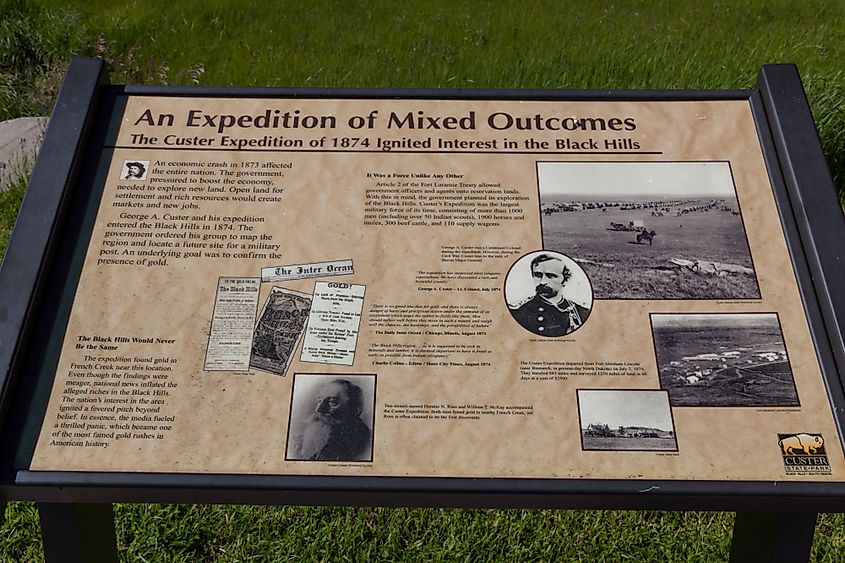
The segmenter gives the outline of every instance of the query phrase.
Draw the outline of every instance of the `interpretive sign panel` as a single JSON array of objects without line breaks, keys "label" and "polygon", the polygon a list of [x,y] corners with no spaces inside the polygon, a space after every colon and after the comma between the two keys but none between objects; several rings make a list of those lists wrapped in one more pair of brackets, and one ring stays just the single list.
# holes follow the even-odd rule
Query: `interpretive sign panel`
[{"label": "interpretive sign panel", "polygon": [[30,470],[244,474],[780,481],[845,481],[845,460],[749,101],[563,101],[185,97],[123,94],[115,107],[91,190],[102,192]]}]

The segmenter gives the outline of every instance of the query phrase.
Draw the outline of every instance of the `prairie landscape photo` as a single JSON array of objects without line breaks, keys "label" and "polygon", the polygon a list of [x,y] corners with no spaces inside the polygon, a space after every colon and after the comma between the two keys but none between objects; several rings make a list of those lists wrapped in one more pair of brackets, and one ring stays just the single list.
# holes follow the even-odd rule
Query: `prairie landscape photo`
[{"label": "prairie landscape photo", "polygon": [[537,162],[543,247],[572,257],[583,267],[592,281],[595,299],[740,299],[759,298],[760,294],[730,168],[728,162]]},{"label": "prairie landscape photo", "polygon": [[582,389],[577,391],[582,446],[582,450],[612,451],[617,450],[640,451],[677,451],[678,447],[670,405],[666,391],[656,390],[586,390]]},{"label": "prairie landscape photo", "polygon": [[735,407],[779,407],[799,406],[799,401],[778,318],[774,313],[752,314],[651,314],[651,321],[661,387],[668,391],[672,406]]}]

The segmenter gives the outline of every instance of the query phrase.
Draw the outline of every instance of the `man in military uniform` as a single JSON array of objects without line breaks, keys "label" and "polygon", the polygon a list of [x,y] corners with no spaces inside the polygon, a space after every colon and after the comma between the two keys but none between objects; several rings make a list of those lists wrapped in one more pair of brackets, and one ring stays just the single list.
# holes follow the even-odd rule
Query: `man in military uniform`
[{"label": "man in military uniform", "polygon": [[580,327],[588,317],[590,310],[575,303],[564,297],[563,288],[571,276],[571,271],[559,258],[548,254],[539,254],[530,262],[531,270],[535,285],[536,294],[510,311],[515,320],[522,326],[535,334],[550,337],[566,335]]}]

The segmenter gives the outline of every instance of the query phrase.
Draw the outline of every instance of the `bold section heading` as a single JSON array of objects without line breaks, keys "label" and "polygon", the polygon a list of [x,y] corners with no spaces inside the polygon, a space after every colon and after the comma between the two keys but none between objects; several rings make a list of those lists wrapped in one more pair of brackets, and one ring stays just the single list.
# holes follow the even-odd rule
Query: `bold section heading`
[{"label": "bold section heading", "polygon": [[[491,113],[479,120],[475,110],[461,115],[432,115],[422,111],[411,111],[404,113],[391,112],[382,117],[377,109],[363,115],[352,115],[343,118],[350,129],[376,129],[382,127],[389,130],[474,130],[485,127],[497,131],[517,130],[536,131],[633,131],[638,127],[633,117],[560,116],[537,113],[530,115],[516,115],[499,111]],[[337,129],[339,117],[332,115],[312,115],[303,113],[300,109],[285,111],[278,109],[265,109],[262,113],[237,115],[207,113],[200,109],[190,109],[179,121],[186,127],[211,129],[220,134],[230,129]],[[177,120],[177,115],[168,113],[155,113],[147,108],[132,123],[136,126],[143,125],[151,127],[173,127]]]}]

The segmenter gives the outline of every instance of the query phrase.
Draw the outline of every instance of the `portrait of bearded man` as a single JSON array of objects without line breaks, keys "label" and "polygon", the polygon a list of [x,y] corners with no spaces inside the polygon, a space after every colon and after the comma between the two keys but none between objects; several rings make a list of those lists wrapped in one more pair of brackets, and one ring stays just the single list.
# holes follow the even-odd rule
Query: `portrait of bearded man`
[{"label": "portrait of bearded man", "polygon": [[314,402],[309,406],[301,406],[298,410],[305,415],[298,432],[294,435],[288,458],[294,460],[329,461],[365,461],[370,459],[372,447],[372,430],[361,418],[364,408],[364,391],[360,386],[347,379],[333,378],[319,385]]}]

